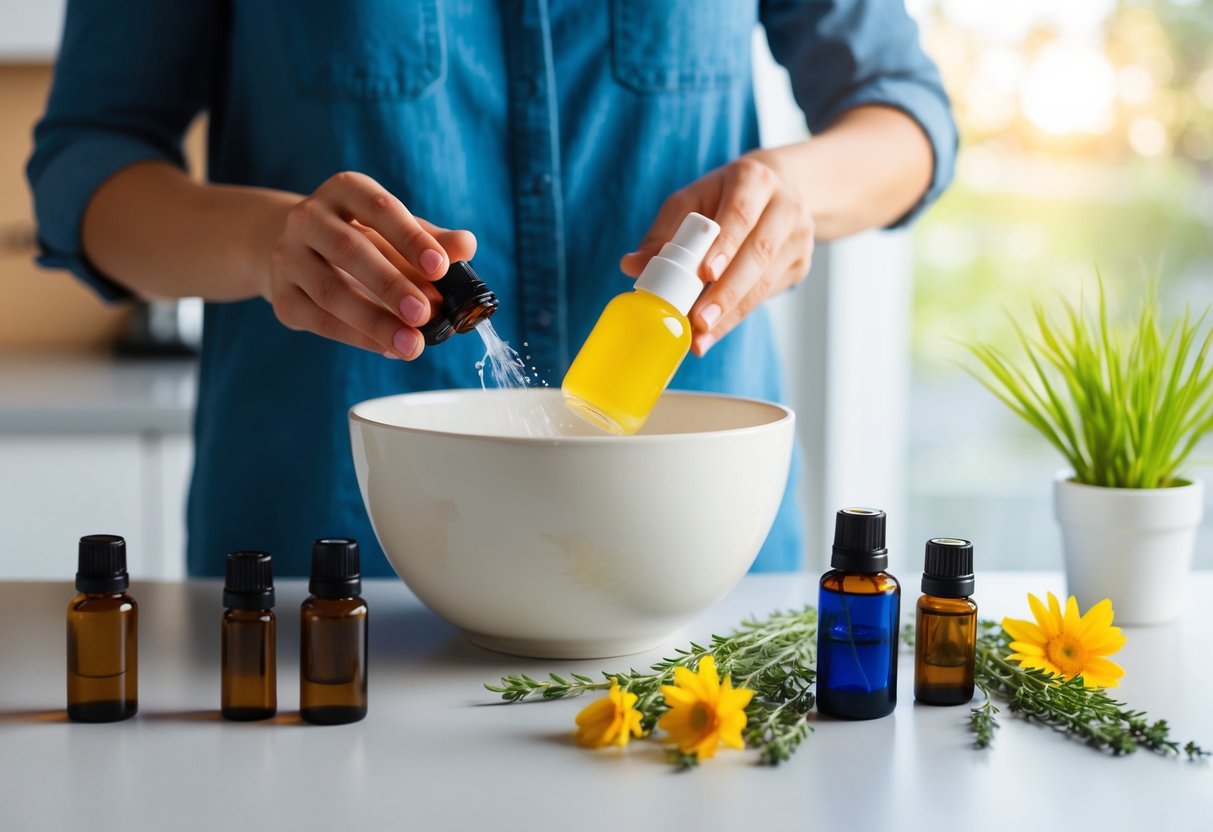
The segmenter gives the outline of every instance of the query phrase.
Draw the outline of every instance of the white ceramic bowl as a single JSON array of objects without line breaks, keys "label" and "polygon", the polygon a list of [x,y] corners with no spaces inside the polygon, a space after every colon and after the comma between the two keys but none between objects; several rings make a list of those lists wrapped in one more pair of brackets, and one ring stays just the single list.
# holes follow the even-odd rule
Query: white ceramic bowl
[{"label": "white ceramic bowl", "polygon": [[[783,406],[753,400],[691,393],[665,393],[641,433],[625,437],[603,435],[567,412],[558,390],[472,390],[402,394],[360,403],[350,410],[352,447],[359,486],[378,539],[400,577],[434,612],[461,628],[473,642],[498,651],[535,657],[594,658],[639,652],[660,645],[686,621],[718,601],[748,570],[768,533],[785,488],[793,441],[794,414]],[[527,418],[555,421],[554,436],[527,436]]]}]

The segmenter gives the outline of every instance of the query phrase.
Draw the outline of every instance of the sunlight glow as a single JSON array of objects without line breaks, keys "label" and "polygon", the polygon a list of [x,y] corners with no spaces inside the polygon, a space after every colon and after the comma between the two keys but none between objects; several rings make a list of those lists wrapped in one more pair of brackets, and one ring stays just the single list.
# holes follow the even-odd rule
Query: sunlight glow
[{"label": "sunlight glow", "polygon": [[1030,64],[1021,93],[1022,108],[1029,120],[1044,132],[1059,136],[1078,133],[1097,134],[1109,128],[1113,120],[1113,106],[1117,90],[1117,75],[1100,50],[1088,44],[1075,41],[1058,41],[1044,48]]}]

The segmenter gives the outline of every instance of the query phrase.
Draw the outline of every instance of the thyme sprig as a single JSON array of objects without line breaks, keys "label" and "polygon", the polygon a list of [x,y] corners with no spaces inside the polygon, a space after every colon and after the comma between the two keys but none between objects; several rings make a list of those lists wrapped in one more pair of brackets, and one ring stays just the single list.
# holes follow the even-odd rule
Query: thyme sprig
[{"label": "thyme sprig", "polygon": [[[484,684],[488,690],[500,694],[507,703],[533,699],[558,700],[596,691],[608,691],[613,683],[638,696],[636,707],[642,715],[642,727],[647,735],[667,709],[660,688],[673,683],[675,667],[696,668],[703,656],[712,655],[720,674],[730,674],[735,686],[753,689],[756,695],[746,709],[747,723],[744,737],[748,746],[759,748],[761,763],[773,765],[788,760],[812,729],[808,716],[814,705],[813,685],[815,678],[817,611],[811,605],[799,610],[777,611],[765,619],[747,618],[729,635],[713,635],[708,645],[693,643],[649,667],[649,671],[603,672],[601,680],[574,672],[565,677],[552,672],[547,679],[536,679],[523,673],[502,676],[499,684]],[[696,765],[694,756],[673,752],[669,759],[681,768]]]},{"label": "thyme sprig", "polygon": [[1142,748],[1164,755],[1184,753],[1192,760],[1211,754],[1191,740],[1181,747],[1170,735],[1170,727],[1164,719],[1150,722],[1144,712],[1132,710],[1100,689],[1084,687],[1081,676],[1062,681],[1037,669],[1025,669],[1008,661],[1010,637],[996,622],[981,621],[977,642],[975,684],[984,696],[984,702],[970,711],[970,724],[978,748],[990,747],[998,726],[999,709],[994,703],[995,696],[1006,701],[1009,710],[1030,721],[1039,723],[1099,750],[1116,755],[1128,754]]}]

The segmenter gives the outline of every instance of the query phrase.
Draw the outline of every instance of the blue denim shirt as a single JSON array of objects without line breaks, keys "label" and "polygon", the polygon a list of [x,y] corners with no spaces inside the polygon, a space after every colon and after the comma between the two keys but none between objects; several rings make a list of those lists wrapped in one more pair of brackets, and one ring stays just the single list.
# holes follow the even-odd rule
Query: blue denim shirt
[{"label": "blue denim shirt", "polygon": [[[416,214],[445,227],[471,229],[480,241],[475,266],[502,300],[493,324],[555,386],[609,298],[630,287],[617,270],[619,257],[637,245],[666,195],[758,145],[750,59],[751,33],[758,22],[765,27],[775,57],[788,69],[811,131],[822,129],[848,108],[875,102],[904,110],[923,127],[934,149],[935,174],[923,206],[951,179],[957,137],[937,71],[919,48],[915,26],[896,0],[353,0],[71,0],[54,85],[29,166],[45,266],[69,269],[110,300],[128,293],[89,263],[82,251],[79,222],[97,187],[122,167],[147,158],[182,164],[182,133],[199,111],[209,112],[209,180],[309,193],[335,172],[357,169],[380,181]],[[475,337],[457,337],[406,364],[280,326],[266,301],[207,304],[195,426],[196,458],[188,509],[190,574],[220,575],[229,549],[272,551],[280,574],[306,573],[311,539],[331,534],[361,538],[367,575],[391,574],[360,503],[349,447],[346,410],[359,400],[411,390],[474,386],[481,346]],[[780,376],[766,314],[761,308],[703,358],[688,357],[671,386],[781,400]],[[755,569],[797,569],[802,563],[803,532],[791,488]]]}]

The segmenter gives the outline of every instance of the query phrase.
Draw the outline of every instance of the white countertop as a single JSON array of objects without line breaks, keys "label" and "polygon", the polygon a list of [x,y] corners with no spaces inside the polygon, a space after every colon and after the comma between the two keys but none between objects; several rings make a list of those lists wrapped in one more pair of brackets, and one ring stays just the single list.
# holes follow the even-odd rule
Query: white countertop
[{"label": "white countertop", "polygon": [[185,359],[124,359],[102,354],[80,353],[0,352],[0,432],[123,432],[138,431],[189,432],[192,420],[196,385],[196,362]]},{"label": "white countertop", "polygon": [[[724,829],[927,830],[946,824],[955,830],[1060,829],[1075,821],[1090,829],[1176,829],[1196,824],[1213,809],[1213,765],[1142,753],[1115,759],[1005,714],[993,750],[974,751],[965,709],[916,706],[912,697],[912,655],[901,655],[898,709],[887,719],[853,723],[822,719],[793,760],[775,769],[755,765],[756,753],[725,750],[696,770],[677,774],[652,742],[634,742],[625,752],[581,750],[570,741],[574,715],[588,700],[503,705],[481,686],[507,672],[596,671],[642,667],[660,654],[584,662],[548,662],[497,655],[471,646],[395,581],[368,581],[371,636],[369,718],[338,728],[305,725],[297,717],[298,604],[306,593],[302,580],[279,582],[279,717],[268,723],[228,723],[217,717],[220,586],[217,582],[137,584],[131,590],[140,605],[140,713],[128,722],[100,725],[71,724],[64,717],[64,608],[72,592],[67,583],[10,583],[0,588],[0,828],[7,830],[393,829]],[[1175,626],[1128,630],[1128,646],[1116,657],[1128,671],[1117,696],[1173,724],[1174,737],[1213,746],[1213,665],[1208,660],[1208,622],[1200,613],[1213,589],[1213,571],[1190,580],[1188,616]],[[730,628],[743,617],[815,601],[816,579],[801,575],[752,576],[665,649]],[[984,617],[1027,616],[1024,593],[1061,589],[1060,575],[1032,573],[980,574],[977,597]],[[917,594],[906,592],[903,615]]]}]

